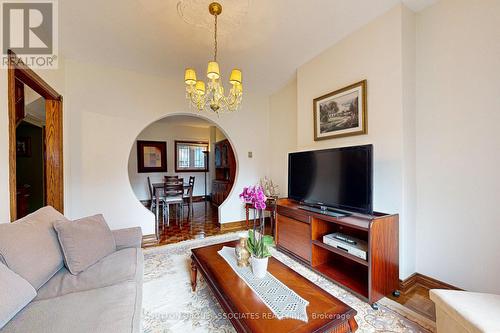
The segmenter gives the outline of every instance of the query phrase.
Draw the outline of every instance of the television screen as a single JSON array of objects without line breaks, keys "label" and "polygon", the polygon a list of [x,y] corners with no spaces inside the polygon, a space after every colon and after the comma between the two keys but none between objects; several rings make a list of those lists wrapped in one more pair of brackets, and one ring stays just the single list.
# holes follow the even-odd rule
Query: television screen
[{"label": "television screen", "polygon": [[367,214],[372,214],[373,210],[372,205],[372,145],[359,146],[313,151],[289,153],[288,188],[288,197],[306,204],[326,206],[339,209]]}]

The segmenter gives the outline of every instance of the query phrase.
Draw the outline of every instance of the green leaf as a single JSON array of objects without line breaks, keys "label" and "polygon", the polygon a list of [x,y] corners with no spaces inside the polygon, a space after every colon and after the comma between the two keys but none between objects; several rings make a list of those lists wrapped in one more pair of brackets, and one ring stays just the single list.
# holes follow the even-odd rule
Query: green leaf
[{"label": "green leaf", "polygon": [[265,235],[264,237],[263,235],[262,242],[267,246],[272,246],[274,245],[274,241],[273,237],[269,235]]},{"label": "green leaf", "polygon": [[272,256],[269,250],[269,246],[274,246],[274,240],[272,236],[268,235],[263,235],[258,238],[255,237],[253,230],[249,230],[248,233],[247,250],[253,255],[258,258],[263,258]]},{"label": "green leaf", "polygon": [[271,255],[271,253],[270,253],[268,248],[267,247],[263,250],[265,251],[262,253],[262,257],[264,258],[266,257],[270,257]]},{"label": "green leaf", "polygon": [[256,255],[256,250],[255,252],[256,247],[254,235],[252,230],[249,230],[249,236],[247,242],[247,248],[250,253]]},{"label": "green leaf", "polygon": [[252,230],[248,230],[248,236],[249,234],[248,239],[248,240],[253,242],[254,238],[254,235]]}]

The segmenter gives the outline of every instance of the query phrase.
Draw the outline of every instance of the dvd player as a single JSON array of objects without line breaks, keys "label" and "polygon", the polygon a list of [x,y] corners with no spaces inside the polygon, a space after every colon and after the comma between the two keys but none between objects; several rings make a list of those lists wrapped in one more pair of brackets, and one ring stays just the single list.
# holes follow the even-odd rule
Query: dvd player
[{"label": "dvd player", "polygon": [[336,248],[344,251],[355,256],[364,260],[367,260],[367,253],[368,245],[366,241],[340,233],[334,233],[332,234],[328,234],[323,236],[323,243]]}]

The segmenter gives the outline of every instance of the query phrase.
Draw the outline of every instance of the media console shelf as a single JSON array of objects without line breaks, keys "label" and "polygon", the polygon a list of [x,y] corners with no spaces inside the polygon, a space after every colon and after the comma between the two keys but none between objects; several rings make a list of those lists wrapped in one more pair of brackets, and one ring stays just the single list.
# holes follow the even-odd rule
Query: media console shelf
[{"label": "media console shelf", "polygon": [[[277,249],[290,255],[302,262],[316,272],[359,296],[376,308],[376,302],[385,296],[390,294],[398,289],[399,277],[398,215],[393,215],[378,213],[371,215],[354,214],[344,217],[335,217],[304,210],[299,208],[299,203],[289,199],[279,199],[277,205],[277,217],[275,229]],[[368,242],[367,261],[342,250],[323,243],[323,235],[339,232]]]}]

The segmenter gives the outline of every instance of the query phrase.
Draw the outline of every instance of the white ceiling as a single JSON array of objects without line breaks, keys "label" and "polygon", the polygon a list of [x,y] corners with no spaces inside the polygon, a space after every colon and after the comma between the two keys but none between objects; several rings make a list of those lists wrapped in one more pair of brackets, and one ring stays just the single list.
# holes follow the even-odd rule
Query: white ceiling
[{"label": "white ceiling", "polygon": [[[178,13],[178,0],[67,0],[59,2],[60,11],[59,28],[61,43],[61,52],[64,57],[81,61],[116,66],[162,76],[172,77],[182,84],[184,67],[195,67],[199,77],[204,77],[206,62],[212,58],[213,46],[212,33],[209,29],[190,24],[198,15],[202,26],[209,22],[208,5],[212,0],[182,0],[184,19]],[[281,87],[291,78],[298,67],[349,34],[396,5],[401,0],[219,0],[225,8],[219,20],[219,57],[222,73],[226,80],[232,67],[242,68],[246,91],[262,94],[271,94]],[[411,9],[420,10],[436,0],[403,0]]]}]

